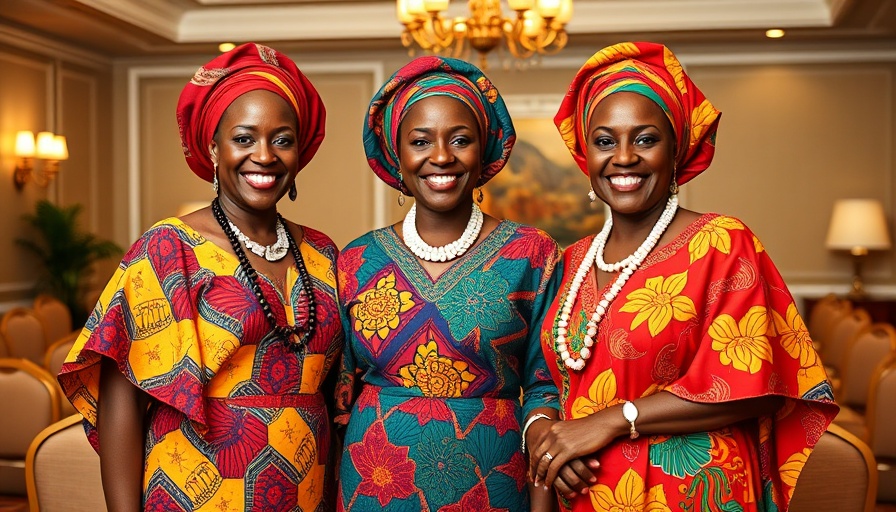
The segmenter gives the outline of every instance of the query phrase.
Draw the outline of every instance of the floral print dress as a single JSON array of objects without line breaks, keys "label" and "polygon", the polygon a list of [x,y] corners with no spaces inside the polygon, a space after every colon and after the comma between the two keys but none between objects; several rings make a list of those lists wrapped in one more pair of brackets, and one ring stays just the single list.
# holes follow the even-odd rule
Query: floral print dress
[{"label": "floral print dress", "polygon": [[[693,402],[718,403],[772,394],[786,397],[785,404],[774,416],[749,420],[713,431],[671,436],[641,436],[636,439],[619,438],[596,454],[602,465],[590,492],[571,501],[560,499],[564,511],[771,511],[787,509],[798,475],[811,450],[837,412],[829,382],[787,287],[757,237],[738,219],[706,213],[670,243],[653,251],[616,296],[600,323],[592,355],[581,372],[568,369],[555,351],[557,308],[564,303],[572,279],[594,237],[590,237],[571,246],[564,255],[563,283],[542,327],[542,346],[560,392],[563,417],[576,418],[665,390]],[[581,288],[570,319],[568,341],[576,352],[581,348],[586,324],[604,291],[596,288],[593,266]]]},{"label": "floral print dress", "polygon": [[[335,245],[326,235],[306,227],[299,247],[311,278],[318,322],[305,350],[295,353],[274,335],[235,255],[212,243],[177,218],[158,222],[131,247],[103,294],[61,370],[59,381],[68,399],[84,417],[89,440],[98,449],[96,427],[101,358],[110,357],[129,380],[154,398],[146,419],[143,509],[157,511],[332,510],[333,485],[330,419],[322,389],[324,378],[339,358],[344,340],[336,302]],[[307,303],[297,269],[288,268],[286,297],[259,273],[260,286],[280,325],[307,317]]]},{"label": "floral print dress", "polygon": [[548,235],[536,229],[503,220],[496,229],[433,281],[391,227],[374,231],[349,244],[339,256],[339,280],[347,342],[336,405],[345,413],[336,422],[347,423],[339,479],[338,510],[431,511],[528,511],[525,459],[520,450],[520,418],[535,407],[556,407],[556,391],[537,340],[545,308],[553,295],[550,278],[559,258],[558,246]]}]

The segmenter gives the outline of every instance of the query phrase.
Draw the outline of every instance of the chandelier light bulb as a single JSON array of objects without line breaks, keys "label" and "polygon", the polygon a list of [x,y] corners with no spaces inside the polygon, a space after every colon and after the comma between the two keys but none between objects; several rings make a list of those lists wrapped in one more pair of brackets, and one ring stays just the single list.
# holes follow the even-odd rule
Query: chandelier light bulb
[{"label": "chandelier light bulb", "polygon": [[424,0],[423,2],[425,11],[432,13],[435,12],[443,12],[448,8],[449,0]]},{"label": "chandelier light bulb", "polygon": [[528,10],[533,8],[534,4],[534,0],[508,0],[509,8],[515,11],[523,11]]},{"label": "chandelier light bulb", "polygon": [[538,14],[545,18],[554,18],[558,16],[561,10],[561,0],[538,0],[537,7]]}]

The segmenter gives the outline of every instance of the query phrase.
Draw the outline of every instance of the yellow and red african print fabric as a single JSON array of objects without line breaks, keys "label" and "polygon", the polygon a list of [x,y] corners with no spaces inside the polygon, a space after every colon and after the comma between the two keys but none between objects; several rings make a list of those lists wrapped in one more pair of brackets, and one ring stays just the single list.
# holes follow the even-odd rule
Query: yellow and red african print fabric
[{"label": "yellow and red african print fabric", "polygon": [[[154,398],[147,419],[144,484],[144,510],[206,510],[210,511],[327,509],[332,478],[325,478],[331,454],[330,421],[321,391],[322,382],[342,349],[342,331],[335,298],[335,261],[337,252],[330,238],[306,227],[300,249],[310,274],[317,308],[317,327],[304,352],[295,353],[274,335],[234,255],[209,241],[178,219],[168,219],[155,225],[131,247],[105,291],[58,376],[67,397],[86,418],[85,425],[92,443],[97,448],[96,423],[101,357],[111,357],[129,380]],[[302,286],[297,269],[289,268],[285,297],[265,278],[258,279],[266,299],[272,305],[279,324],[293,323],[305,315],[299,295]]]}]

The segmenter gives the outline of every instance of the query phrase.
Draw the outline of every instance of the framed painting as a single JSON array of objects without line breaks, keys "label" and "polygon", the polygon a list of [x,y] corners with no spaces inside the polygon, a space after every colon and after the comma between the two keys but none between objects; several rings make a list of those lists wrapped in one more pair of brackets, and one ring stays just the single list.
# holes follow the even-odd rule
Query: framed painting
[{"label": "framed painting", "polygon": [[507,219],[536,227],[549,233],[561,246],[565,247],[586,236],[597,233],[602,228],[606,214],[602,202],[591,203],[587,196],[590,186],[587,176],[578,168],[558,133],[552,118],[562,98],[558,95],[504,96],[518,136],[508,165],[483,188],[485,197],[481,209],[495,217]]}]

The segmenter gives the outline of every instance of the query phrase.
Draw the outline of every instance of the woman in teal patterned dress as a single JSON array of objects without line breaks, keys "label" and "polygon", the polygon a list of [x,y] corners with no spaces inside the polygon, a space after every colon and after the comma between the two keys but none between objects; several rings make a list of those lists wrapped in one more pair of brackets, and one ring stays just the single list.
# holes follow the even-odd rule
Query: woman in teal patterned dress
[{"label": "woman in teal patterned dress", "polygon": [[[347,341],[337,400],[337,422],[347,426],[340,470],[339,510],[430,511],[527,511],[531,505],[526,480],[527,462],[521,450],[521,423],[541,413],[556,416],[557,394],[538,346],[538,328],[553,291],[551,275],[559,259],[558,245],[543,231],[483,215],[472,196],[505,165],[515,139],[512,123],[497,90],[476,67],[460,60],[422,56],[398,71],[372,99],[363,138],[370,165],[378,177],[404,195],[413,196],[415,203],[404,222],[373,231],[348,244],[339,257],[339,284]],[[533,422],[530,436],[548,422]]]}]

